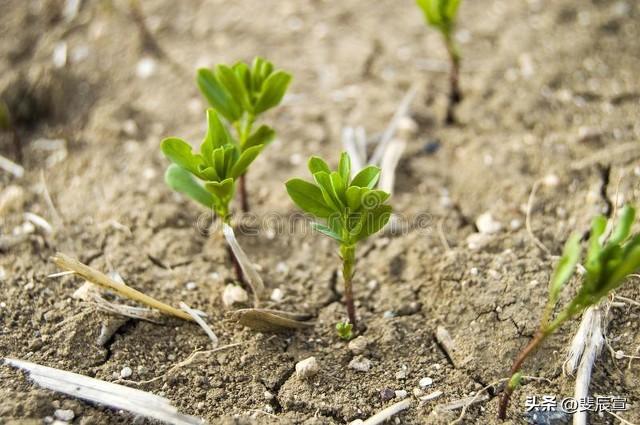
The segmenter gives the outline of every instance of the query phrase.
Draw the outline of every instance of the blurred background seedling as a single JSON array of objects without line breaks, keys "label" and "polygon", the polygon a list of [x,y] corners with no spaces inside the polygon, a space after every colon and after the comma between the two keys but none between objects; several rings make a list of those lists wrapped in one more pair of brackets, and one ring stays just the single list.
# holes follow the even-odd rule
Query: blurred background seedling
[{"label": "blurred background seedling", "polygon": [[455,123],[455,107],[462,99],[462,94],[459,85],[459,80],[461,57],[459,50],[454,39],[458,9],[460,4],[461,0],[416,0],[417,4],[422,10],[427,24],[439,31],[442,36],[450,61],[450,73],[449,75],[450,87],[448,103],[446,115],[446,123],[451,124]]},{"label": "blurred background seedling", "polygon": [[[284,71],[274,69],[273,64],[257,56],[250,67],[246,63],[239,62],[230,67],[222,64],[216,66],[212,69],[202,68],[197,71],[197,83],[202,93],[211,105],[226,122],[232,126],[235,131],[235,141],[241,154],[257,146],[265,146],[275,139],[275,131],[267,125],[260,125],[254,132],[254,125],[257,118],[270,109],[280,104],[292,79],[291,75]],[[249,207],[245,169],[238,177],[241,205],[243,212],[249,212]]]},{"label": "blurred background seedling", "polygon": [[342,152],[337,171],[332,171],[322,158],[314,156],[309,159],[308,167],[314,179],[313,183],[297,178],[286,181],[286,189],[294,203],[304,211],[325,222],[325,224],[317,222],[312,224],[313,229],[339,242],[339,252],[343,263],[342,274],[344,282],[344,293],[349,323],[353,326],[357,325],[352,285],[356,259],[355,252],[357,243],[382,229],[389,220],[392,209],[386,202],[390,194],[375,188],[380,176],[380,168],[368,165],[351,178],[351,162],[349,154]]},{"label": "blurred background seedling", "polygon": [[588,308],[595,305],[625,282],[628,277],[640,269],[640,233],[631,236],[631,230],[635,217],[635,208],[626,205],[621,211],[619,220],[610,235],[606,236],[607,220],[604,216],[597,216],[592,223],[587,252],[584,262],[585,273],[581,278],[581,284],[576,294],[554,318],[553,315],[562,292],[573,275],[581,258],[580,235],[573,234],[566,243],[561,257],[550,280],[548,300],[542,315],[539,327],[533,338],[521,351],[516,358],[510,370],[510,384],[506,386],[501,399],[499,409],[499,419],[505,419],[510,397],[519,382],[518,375],[525,360],[538,349],[541,344],[567,321],[575,317]]}]

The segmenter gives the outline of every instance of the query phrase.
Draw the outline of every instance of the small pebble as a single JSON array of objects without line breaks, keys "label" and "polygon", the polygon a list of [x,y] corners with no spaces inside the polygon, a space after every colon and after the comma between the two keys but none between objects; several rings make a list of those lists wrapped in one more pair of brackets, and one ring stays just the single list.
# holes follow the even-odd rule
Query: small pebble
[{"label": "small pebble", "polygon": [[403,399],[407,397],[408,393],[406,390],[396,390],[395,393],[396,398],[401,399]]},{"label": "small pebble", "polygon": [[440,149],[441,145],[440,141],[437,139],[429,139],[424,145],[422,149],[425,154],[430,155],[435,154]]},{"label": "small pebble", "polygon": [[406,379],[407,375],[407,374],[406,370],[401,370],[397,372],[396,371],[395,378],[398,380],[402,380]]},{"label": "small pebble", "polygon": [[470,275],[475,276],[477,276],[479,271],[478,272],[478,268],[474,267],[473,266],[470,270]]},{"label": "small pebble", "polygon": [[287,274],[289,270],[289,269],[288,265],[284,262],[278,262],[276,266],[276,271],[281,274]]},{"label": "small pebble", "polygon": [[239,286],[231,284],[227,284],[225,288],[222,296],[223,304],[227,307],[229,307],[236,303],[243,303],[248,301],[248,294],[244,289]]},{"label": "small pebble", "polygon": [[380,391],[380,397],[383,402],[385,402],[395,398],[395,391],[389,388],[385,388]]},{"label": "small pebble", "polygon": [[57,409],[54,413],[55,418],[60,420],[62,421],[69,422],[73,420],[75,416],[75,414],[73,410]]},{"label": "small pebble", "polygon": [[376,280],[370,280],[367,284],[368,289],[371,290],[375,290],[378,286],[378,281]]},{"label": "small pebble", "polygon": [[153,58],[148,57],[140,59],[136,66],[136,75],[140,78],[144,79],[148,78],[154,74],[156,70],[156,62]]},{"label": "small pebble", "polygon": [[269,401],[274,399],[274,394],[268,391],[265,391],[263,395],[264,395],[265,400],[267,400]]},{"label": "small pebble", "polygon": [[371,366],[371,362],[369,359],[362,356],[355,356],[350,362],[348,366],[350,368],[360,372],[367,372],[370,370]]},{"label": "small pebble", "polygon": [[501,223],[494,219],[490,212],[485,212],[478,217],[476,221],[476,225],[480,233],[485,234],[492,234],[496,233],[500,231],[502,227]]},{"label": "small pebble", "polygon": [[295,368],[297,376],[303,379],[308,378],[317,374],[319,370],[319,366],[317,361],[315,357],[310,357],[300,361],[296,364]]},{"label": "small pebble", "polygon": [[615,352],[615,358],[619,360],[623,359],[625,356],[625,355],[624,351],[620,350],[619,350]]},{"label": "small pebble", "polygon": [[186,286],[186,289],[191,290],[195,290],[197,288],[197,284],[195,282],[189,281],[191,282],[187,282],[185,286]]},{"label": "small pebble", "polygon": [[425,377],[421,379],[420,378],[419,384],[420,388],[426,388],[432,385],[433,383],[433,379],[429,377]]},{"label": "small pebble", "polygon": [[369,340],[367,337],[363,336],[358,336],[358,337],[350,341],[348,345],[349,350],[356,355],[362,354],[366,349],[368,344],[369,344]]},{"label": "small pebble", "polygon": [[128,378],[132,376],[133,372],[131,368],[129,367],[124,367],[120,372],[120,377],[123,378]]},{"label": "small pebble", "polygon": [[284,298],[284,294],[283,290],[279,288],[275,288],[272,292],[270,298],[272,301],[277,302],[281,302]]},{"label": "small pebble", "polygon": [[543,180],[543,184],[548,187],[554,187],[558,185],[559,183],[559,179],[557,175],[553,174],[549,174],[545,176]]}]

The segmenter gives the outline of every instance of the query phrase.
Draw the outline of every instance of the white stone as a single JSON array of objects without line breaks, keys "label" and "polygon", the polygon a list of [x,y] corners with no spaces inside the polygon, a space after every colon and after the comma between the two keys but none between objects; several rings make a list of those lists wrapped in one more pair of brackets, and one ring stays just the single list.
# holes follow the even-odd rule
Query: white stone
[{"label": "white stone", "polygon": [[348,366],[350,368],[360,372],[367,372],[370,370],[371,366],[371,362],[369,359],[362,356],[355,356],[350,362]]},{"label": "white stone", "polygon": [[624,351],[620,350],[619,350],[615,352],[615,358],[619,360],[624,358],[625,356],[625,355]]},{"label": "white stone", "polygon": [[283,274],[287,274],[289,270],[289,269],[288,265],[284,262],[278,262],[276,266],[276,272]]},{"label": "white stone", "polygon": [[481,234],[492,234],[496,233],[500,231],[502,227],[501,223],[495,220],[492,216],[490,212],[485,212],[478,217],[476,221],[476,225],[478,229]]},{"label": "white stone", "polygon": [[279,288],[275,288],[272,292],[270,298],[272,301],[280,303],[284,298],[284,294],[283,290]]},{"label": "white stone", "polygon": [[192,281],[185,283],[186,289],[191,290],[195,290],[197,288],[197,284],[194,282]]},{"label": "white stone", "polygon": [[467,246],[471,250],[479,250],[483,248],[491,242],[492,238],[490,235],[479,233],[471,233],[466,239]]},{"label": "white stone", "polygon": [[433,379],[429,377],[425,377],[419,380],[419,386],[424,389],[432,385],[433,383]]},{"label": "white stone", "polygon": [[249,298],[247,293],[244,289],[239,286],[231,284],[227,284],[225,288],[222,297],[223,304],[227,307],[229,307],[236,303],[242,303],[247,302]]},{"label": "white stone", "polygon": [[133,372],[131,368],[127,366],[125,368],[124,366],[120,372],[120,377],[123,378],[128,378],[132,376]]},{"label": "white stone", "polygon": [[396,390],[395,393],[397,399],[403,399],[407,397],[408,393],[406,390]]},{"label": "white stone", "polygon": [[353,352],[354,354],[359,355],[363,353],[366,349],[368,344],[369,344],[369,340],[367,337],[363,336],[358,336],[358,337],[350,341],[348,345],[349,350]]},{"label": "white stone", "polygon": [[558,185],[559,183],[559,179],[557,175],[553,174],[549,174],[545,176],[543,180],[543,184],[548,187],[554,187]]},{"label": "white stone", "polygon": [[265,400],[269,400],[269,401],[274,399],[274,394],[268,391],[265,391],[263,395],[264,395]]},{"label": "white stone", "polygon": [[56,418],[63,421],[68,422],[72,421],[75,417],[75,414],[73,410],[67,409],[56,409],[54,413],[55,418]]},{"label": "white stone", "polygon": [[156,67],[157,65],[155,59],[148,57],[146,57],[137,62],[136,69],[136,73],[138,77],[144,79],[148,78],[155,73]]},{"label": "white stone", "polygon": [[319,365],[315,357],[311,357],[307,358],[298,362],[295,367],[296,375],[300,378],[304,379],[308,378],[317,374],[319,370]]}]

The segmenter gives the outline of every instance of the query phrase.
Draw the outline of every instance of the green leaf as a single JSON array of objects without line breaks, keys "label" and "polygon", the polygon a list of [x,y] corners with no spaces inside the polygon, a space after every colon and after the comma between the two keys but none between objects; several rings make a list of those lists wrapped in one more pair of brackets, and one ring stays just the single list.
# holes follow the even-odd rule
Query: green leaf
[{"label": "green leaf", "polygon": [[320,172],[324,172],[330,175],[331,171],[327,163],[321,158],[317,156],[312,156],[308,162],[308,167],[312,175]]},{"label": "green leaf", "polygon": [[216,68],[215,75],[217,79],[225,88],[234,100],[236,104],[241,106],[246,111],[253,112],[253,106],[250,101],[245,87],[243,83],[232,69],[225,65],[218,65]]},{"label": "green leaf", "polygon": [[259,145],[265,145],[265,146],[273,141],[275,137],[275,131],[269,127],[265,125],[261,125],[245,142],[242,147],[243,151],[251,147]]},{"label": "green leaf", "polygon": [[458,9],[460,4],[460,0],[448,0],[443,3],[445,3],[444,8],[444,14],[450,22],[454,22],[457,15]]},{"label": "green leaf", "polygon": [[254,91],[259,91],[262,85],[263,79],[261,72],[262,67],[265,60],[260,57],[255,57],[252,64],[251,73],[252,87]]},{"label": "green leaf", "polygon": [[580,245],[580,235],[573,233],[567,241],[564,248],[562,256],[559,261],[550,280],[549,295],[550,305],[555,306],[559,297],[560,293],[575,271],[576,266],[580,258],[580,254],[581,250]]},{"label": "green leaf", "polygon": [[166,138],[161,143],[161,149],[163,153],[169,160],[194,174],[198,175],[199,171],[199,166],[202,162],[202,158],[192,152],[192,148],[188,143],[181,139],[177,138]]},{"label": "green leaf", "polygon": [[368,166],[363,169],[355,176],[351,182],[351,186],[365,187],[371,189],[377,184],[380,174],[380,168],[373,166]]},{"label": "green leaf", "polygon": [[347,322],[340,322],[336,324],[336,330],[338,334],[339,337],[343,340],[348,341],[352,339],[354,335],[352,330],[353,326],[351,323]]},{"label": "green leaf", "polygon": [[346,191],[346,187],[345,183],[342,179],[340,174],[337,172],[330,173],[331,185],[335,194],[340,201],[342,205],[346,205],[346,197],[345,193]]},{"label": "green leaf", "polygon": [[371,235],[378,232],[380,230],[386,225],[390,218],[392,210],[391,205],[381,205],[373,209],[361,213],[365,215],[362,224],[362,228],[360,229],[356,239],[358,241],[362,240]]},{"label": "green leaf", "polygon": [[207,208],[212,209],[214,204],[214,200],[211,194],[204,189],[193,177],[191,173],[176,164],[171,164],[167,169],[164,176],[166,184],[173,190],[186,195]]},{"label": "green leaf", "polygon": [[611,235],[608,241],[608,244],[619,244],[625,241],[629,235],[635,218],[635,209],[629,205],[625,205],[621,211],[619,220],[617,225]]},{"label": "green leaf", "polygon": [[212,166],[208,166],[200,165],[199,167],[200,171],[199,176],[202,180],[209,181],[219,181],[220,177]]},{"label": "green leaf", "polygon": [[338,197],[338,196],[334,189],[330,174],[323,172],[314,173],[313,176],[321,191],[326,204],[337,212],[341,212],[344,206]]},{"label": "green leaf", "polygon": [[353,212],[359,209],[361,205],[361,200],[363,192],[366,191],[366,188],[361,188],[356,186],[352,186],[347,189],[346,194],[347,205]]},{"label": "green leaf", "polygon": [[231,137],[226,128],[221,122],[217,112],[210,107],[207,111],[207,133],[203,142],[200,148],[201,153],[205,162],[210,166],[214,165],[212,153],[214,149],[231,143]]},{"label": "green leaf", "polygon": [[215,149],[212,153],[213,164],[216,172],[220,179],[226,179],[225,156],[225,146],[220,147]]},{"label": "green leaf", "polygon": [[585,267],[590,278],[593,279],[600,275],[601,267],[602,266],[599,260],[599,257],[602,251],[602,245],[600,241],[601,236],[603,235],[606,228],[607,222],[606,218],[602,216],[598,216],[593,219],[592,223],[588,249],[585,263]]},{"label": "green leaf", "polygon": [[219,199],[221,203],[225,203],[229,201],[233,196],[234,190],[234,181],[232,178],[228,178],[220,182],[206,182],[205,187],[208,191]]},{"label": "green leaf", "polygon": [[200,90],[212,107],[225,117],[230,122],[236,122],[242,115],[242,110],[218,80],[212,71],[206,68],[202,68],[197,71],[197,83]]},{"label": "green leaf", "polygon": [[336,213],[324,202],[321,190],[316,185],[301,179],[296,178],[290,180],[285,183],[287,192],[293,201],[299,208],[320,218],[327,218]]},{"label": "green leaf", "polygon": [[249,68],[246,63],[241,62],[237,62],[232,68],[238,79],[243,85],[249,101],[252,106],[253,104],[252,94],[253,90],[253,83],[251,77],[251,72]]},{"label": "green leaf", "polygon": [[622,284],[625,279],[631,274],[637,272],[640,268],[640,244],[637,244],[625,254],[624,258],[616,268],[607,281],[606,286],[602,289],[604,293],[599,294],[602,296],[606,295],[610,291],[615,289]]},{"label": "green leaf", "polygon": [[283,71],[277,71],[273,73],[264,81],[261,92],[255,107],[255,113],[259,114],[279,104],[284,96],[284,95],[291,80],[291,75]]},{"label": "green leaf", "polygon": [[372,209],[377,207],[383,204],[390,196],[390,194],[382,190],[374,189],[376,190],[368,190],[364,189],[361,196],[361,202],[362,206],[366,209]]},{"label": "green leaf", "polygon": [[343,242],[340,236],[331,229],[328,227],[319,223],[311,223],[311,225],[312,229],[317,231],[341,243]]},{"label": "green leaf", "polygon": [[345,185],[345,186],[349,186],[350,175],[351,169],[351,163],[349,155],[345,152],[342,152],[340,157],[338,170],[341,178]]},{"label": "green leaf", "polygon": [[437,27],[441,25],[443,21],[441,13],[440,4],[441,0],[417,0],[417,3],[423,11],[426,21],[431,25]]},{"label": "green leaf", "polygon": [[249,166],[257,157],[260,153],[264,147],[264,145],[257,145],[244,150],[240,155],[238,159],[233,166],[230,172],[231,177],[235,179],[245,173]]}]

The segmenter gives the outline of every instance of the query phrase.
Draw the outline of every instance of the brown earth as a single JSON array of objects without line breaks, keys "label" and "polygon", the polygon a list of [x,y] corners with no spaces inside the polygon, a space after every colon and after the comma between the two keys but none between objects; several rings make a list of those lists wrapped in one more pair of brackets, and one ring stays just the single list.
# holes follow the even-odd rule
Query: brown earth
[{"label": "brown earth", "polygon": [[[176,306],[180,300],[205,311],[222,344],[243,343],[141,388],[167,397],[184,413],[201,416],[211,423],[275,423],[338,424],[366,417],[398,400],[381,401],[381,389],[407,390],[410,397],[423,376],[435,381],[425,392],[444,391],[439,400],[415,404],[395,421],[408,424],[447,423],[459,415],[433,414],[435,406],[468,396],[503,377],[513,357],[534,333],[554,261],[533,242],[522,224],[533,182],[552,174],[558,184],[541,185],[532,208],[532,230],[555,255],[571,231],[587,231],[590,219],[616,199],[638,203],[640,166],[640,136],[640,5],[632,1],[467,1],[462,4],[458,36],[464,57],[461,82],[465,98],[458,110],[459,125],[442,126],[447,88],[445,53],[437,34],[426,29],[413,1],[316,0],[148,1],[143,4],[147,27],[161,51],[144,41],[125,0],[83,2],[79,15],[68,24],[61,15],[63,1],[4,0],[0,8],[0,91],[22,114],[17,125],[24,152],[25,178],[0,174],[1,189],[14,184],[24,189],[24,204],[0,216],[1,234],[10,235],[24,224],[23,212],[35,212],[53,223],[54,235],[35,234],[0,255],[0,357],[15,357],[115,382],[122,367],[132,367],[134,382],[159,376],[197,349],[208,349],[208,339],[197,326],[171,319],[163,325],[116,318],[71,298],[80,281],[76,278],[49,279],[45,276],[58,271],[49,258],[59,250],[103,271],[117,270],[131,286]],[[157,148],[162,137],[175,134],[197,143],[204,133],[204,104],[193,81],[195,67],[249,59],[262,54],[296,77],[286,101],[266,118],[280,137],[253,166],[248,180],[258,233],[239,238],[253,261],[260,265],[268,289],[281,288],[286,296],[282,303],[266,302],[267,306],[313,313],[318,322],[313,330],[285,335],[260,334],[241,327],[226,317],[220,294],[232,275],[222,239],[199,232],[202,210],[166,188],[161,175],[167,163]],[[400,235],[379,235],[361,246],[355,284],[358,310],[371,343],[364,354],[373,364],[367,373],[347,368],[353,356],[332,328],[344,315],[335,245],[320,235],[267,230],[276,217],[288,217],[295,209],[282,186],[287,178],[307,175],[303,159],[314,153],[337,160],[342,125],[363,125],[372,135],[383,130],[408,87],[416,81],[422,89],[411,110],[420,127],[401,162],[393,203],[396,213],[415,224]],[[39,423],[58,408],[73,408],[76,424],[132,423],[133,417],[39,389],[13,368],[1,366],[0,423]],[[521,423],[525,397],[535,395],[571,396],[575,379],[561,374],[566,348],[577,326],[577,319],[562,329],[526,364],[525,373],[548,380],[528,380],[513,398],[509,423]],[[595,365],[591,393],[627,397],[629,410],[619,414],[631,423],[640,421],[640,361],[618,360],[606,349]],[[640,347],[639,306],[626,302],[611,308],[607,337],[612,348],[632,355]],[[474,251],[466,244],[477,217],[488,210],[503,228]],[[461,423],[495,424],[498,385],[487,400],[470,407]],[[293,374],[295,362],[313,354],[322,368],[315,378],[303,382]],[[458,348],[450,360],[433,338],[438,325],[447,328]],[[68,64],[59,70],[52,65],[53,48],[63,40],[68,46]],[[2,155],[17,160],[9,132],[0,133]],[[640,301],[637,279],[621,288],[616,295]],[[135,74],[142,58],[151,58],[156,67],[146,79]],[[104,324],[115,332],[102,346],[96,341]],[[591,423],[619,423],[612,415],[592,416]],[[45,199],[45,185],[60,215],[59,221]],[[429,154],[426,144],[440,148]]]}]

